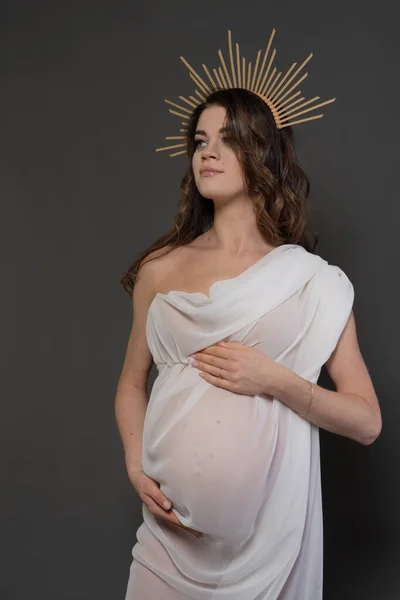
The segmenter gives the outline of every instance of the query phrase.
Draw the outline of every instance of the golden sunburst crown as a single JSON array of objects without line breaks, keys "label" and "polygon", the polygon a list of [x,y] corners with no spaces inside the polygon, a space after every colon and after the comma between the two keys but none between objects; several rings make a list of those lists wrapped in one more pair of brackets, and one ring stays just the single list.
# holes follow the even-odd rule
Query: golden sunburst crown
[{"label": "golden sunburst crown", "polygon": [[[168,111],[183,119],[180,133],[185,134],[189,124],[188,120],[197,106],[206,101],[206,97],[213,92],[221,89],[238,88],[249,90],[262,98],[272,111],[276,125],[278,129],[321,118],[323,114],[316,115],[300,119],[297,117],[335,101],[336,97],[318,104],[313,104],[321,98],[317,96],[308,100],[300,96],[301,91],[294,91],[308,75],[307,71],[300,78],[299,74],[312,57],[312,52],[299,67],[291,74],[298,64],[294,62],[281,79],[282,72],[277,72],[275,65],[271,70],[276,54],[276,49],[269,55],[272,43],[276,30],[273,29],[259,69],[262,50],[258,51],[253,72],[251,62],[247,63],[245,58],[240,56],[240,45],[236,42],[236,52],[234,57],[231,31],[228,29],[228,36],[230,67],[230,73],[220,49],[218,53],[221,65],[217,69],[213,68],[214,79],[205,64],[201,64],[208,78],[208,83],[199,75],[183,56],[179,57],[189,70],[189,75],[197,87],[192,95],[187,98],[183,96],[178,96],[186,105],[180,105],[165,98],[165,102],[172,106]],[[167,136],[165,140],[181,140],[180,143],[157,148],[156,151],[184,149],[170,153],[171,157],[186,153],[186,135]]]}]

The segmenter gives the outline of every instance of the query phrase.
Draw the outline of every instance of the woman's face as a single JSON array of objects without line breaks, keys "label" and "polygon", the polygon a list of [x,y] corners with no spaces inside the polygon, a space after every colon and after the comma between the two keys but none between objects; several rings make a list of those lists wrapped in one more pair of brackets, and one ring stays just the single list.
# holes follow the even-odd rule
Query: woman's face
[{"label": "woman's face", "polygon": [[[225,138],[230,135],[229,131],[223,131],[226,113],[225,107],[215,105],[209,107],[203,111],[199,119],[194,137],[196,149],[192,159],[192,164],[196,185],[201,195],[214,201],[230,199],[244,195],[244,181],[242,167],[233,149]],[[205,168],[218,169],[219,173],[200,172]]]}]

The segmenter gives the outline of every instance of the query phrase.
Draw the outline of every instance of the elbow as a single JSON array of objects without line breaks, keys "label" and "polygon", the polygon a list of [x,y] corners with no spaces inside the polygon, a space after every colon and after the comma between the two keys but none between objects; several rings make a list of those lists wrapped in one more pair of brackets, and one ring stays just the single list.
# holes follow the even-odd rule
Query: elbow
[{"label": "elbow", "polygon": [[369,428],[364,432],[363,438],[360,441],[363,445],[368,446],[375,442],[379,436],[381,432],[382,428],[382,421],[380,413],[378,416],[371,421]]}]

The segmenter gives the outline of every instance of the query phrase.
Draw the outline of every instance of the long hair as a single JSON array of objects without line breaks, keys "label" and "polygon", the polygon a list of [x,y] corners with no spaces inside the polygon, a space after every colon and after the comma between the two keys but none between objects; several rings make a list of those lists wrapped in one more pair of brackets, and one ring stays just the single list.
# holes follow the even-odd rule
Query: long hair
[{"label": "long hair", "polygon": [[257,227],[266,242],[274,246],[289,243],[302,245],[307,251],[314,252],[320,236],[309,230],[307,222],[310,210],[307,200],[310,190],[310,183],[296,156],[292,127],[277,128],[272,112],[263,100],[251,91],[236,88],[212,92],[194,111],[189,121],[186,139],[189,167],[181,182],[182,191],[172,229],[157,240],[137,257],[119,281],[131,297],[139,268],[150,253],[165,249],[167,253],[178,247],[188,244],[213,226],[214,205],[212,200],[202,196],[197,189],[191,162],[195,149],[194,137],[200,115],[208,107],[216,105],[226,108],[225,125],[228,129],[228,142],[235,151],[242,166],[246,191],[255,206]]}]

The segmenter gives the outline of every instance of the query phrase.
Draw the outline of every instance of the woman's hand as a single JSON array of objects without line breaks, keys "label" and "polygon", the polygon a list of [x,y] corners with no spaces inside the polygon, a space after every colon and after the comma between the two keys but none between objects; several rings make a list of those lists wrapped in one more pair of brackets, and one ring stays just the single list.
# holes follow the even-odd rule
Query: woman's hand
[{"label": "woman's hand", "polygon": [[279,386],[277,382],[281,382],[287,368],[273,360],[265,353],[254,347],[237,342],[218,342],[217,345],[212,345],[190,356],[196,361],[190,365],[202,371],[201,376],[207,381],[218,387],[224,388],[233,392],[249,395],[269,394],[274,395]]},{"label": "woman's hand", "polygon": [[[130,480],[141,499],[154,516],[165,520],[172,524],[182,528],[188,531],[197,537],[203,537],[202,533],[183,525],[172,511],[172,503],[161,491],[157,482],[146,475],[143,471],[138,469],[134,473],[130,475]],[[167,503],[165,507],[163,503]]]}]

